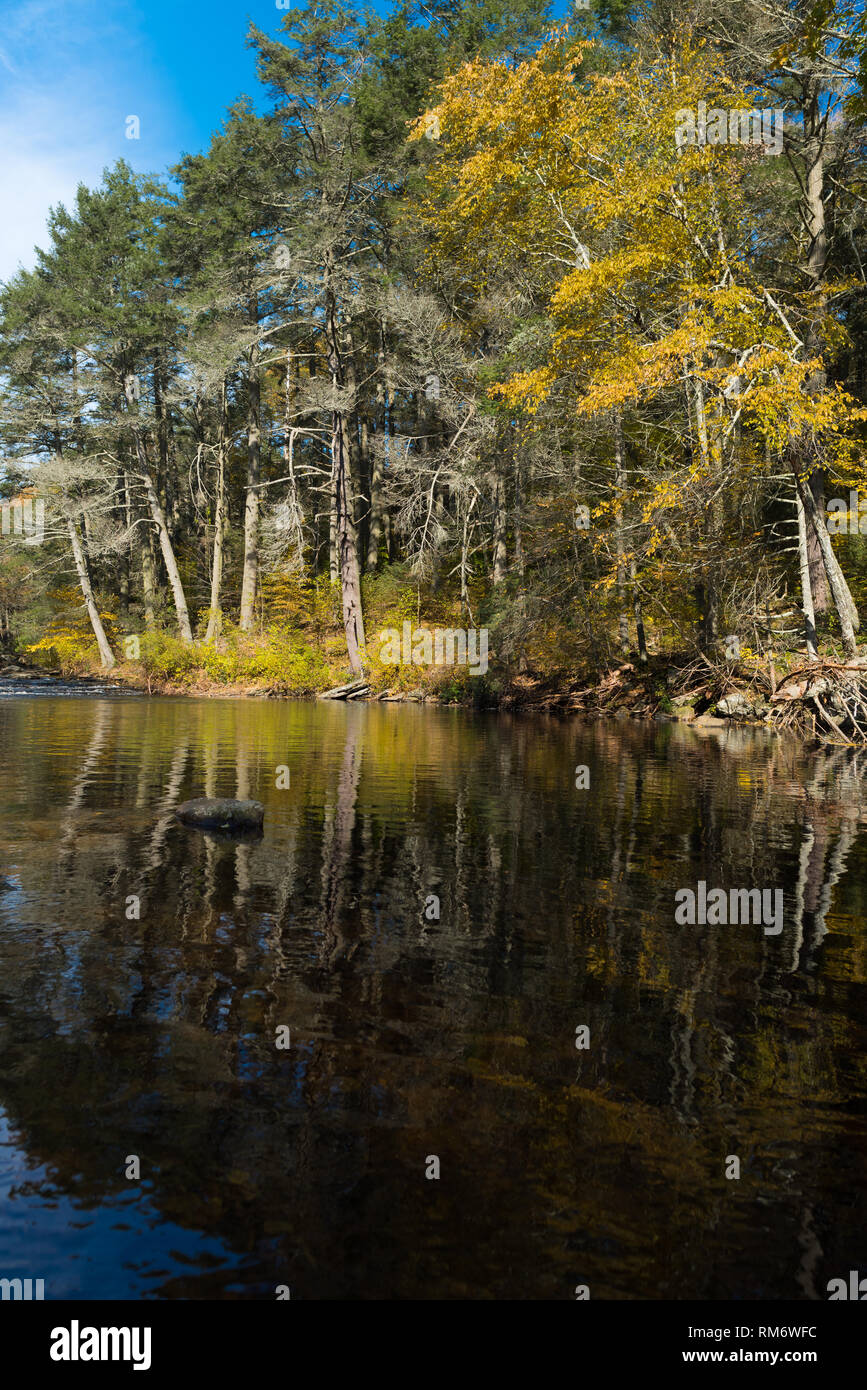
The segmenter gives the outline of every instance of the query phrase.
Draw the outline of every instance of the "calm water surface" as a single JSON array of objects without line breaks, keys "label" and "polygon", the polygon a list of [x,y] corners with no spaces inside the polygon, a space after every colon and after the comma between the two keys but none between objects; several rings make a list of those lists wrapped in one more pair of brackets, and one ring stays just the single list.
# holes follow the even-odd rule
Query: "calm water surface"
[{"label": "calm water surface", "polygon": [[[818,756],[757,731],[698,734],[680,726],[569,722],[417,707],[84,697],[49,691],[0,700],[0,1276],[45,1278],[47,1298],[272,1298],[283,1283],[295,1298],[571,1299],[580,1283],[596,1298],[824,1298],[827,1281],[867,1267],[867,839],[860,809],[865,768],[845,750]],[[769,937],[760,925],[676,926],[674,893],[703,879],[709,886],[784,888],[784,931]],[[203,794],[258,797],[267,806],[263,839],[232,842],[182,827],[169,812],[178,801]],[[727,1155],[740,1156],[740,1181],[725,1179]],[[141,1181],[125,1178],[128,1155],[140,1156]],[[589,767],[590,788],[576,790],[575,766]],[[575,1049],[578,1026],[590,1027],[590,1048]],[[290,1028],[289,1050],[274,1046],[280,1027]],[[424,1176],[435,1154],[441,1178]]]}]

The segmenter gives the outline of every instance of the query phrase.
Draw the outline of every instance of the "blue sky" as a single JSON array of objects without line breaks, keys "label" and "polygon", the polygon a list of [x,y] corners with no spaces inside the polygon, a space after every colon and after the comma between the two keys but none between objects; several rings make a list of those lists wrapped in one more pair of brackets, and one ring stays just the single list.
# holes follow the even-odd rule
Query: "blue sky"
[{"label": "blue sky", "polygon": [[[275,0],[0,0],[0,182],[4,206],[0,218],[0,281],[34,263],[33,245],[46,243],[45,222],[50,205],[73,201],[77,184],[98,185],[104,169],[122,156],[138,171],[161,173],[184,153],[206,149],[211,131],[220,123],[226,107],[243,92],[259,96],[253,57],[244,42],[250,20],[268,32],[277,33],[283,15]],[[139,116],[139,139],[126,138],[126,118]],[[388,0],[373,0],[371,7],[384,12],[392,7]]]},{"label": "blue sky", "polygon": [[[8,278],[20,265],[33,265],[33,243],[45,244],[45,217],[51,204],[72,201],[78,183],[97,184],[104,168],[123,156],[136,170],[161,172],[184,152],[203,149],[227,106],[242,92],[257,92],[253,58],[244,41],[250,19],[266,31],[277,32],[282,15],[273,0],[0,0],[0,182],[4,206],[0,219],[0,279]],[[126,117],[140,117],[140,139],[126,139]]]}]

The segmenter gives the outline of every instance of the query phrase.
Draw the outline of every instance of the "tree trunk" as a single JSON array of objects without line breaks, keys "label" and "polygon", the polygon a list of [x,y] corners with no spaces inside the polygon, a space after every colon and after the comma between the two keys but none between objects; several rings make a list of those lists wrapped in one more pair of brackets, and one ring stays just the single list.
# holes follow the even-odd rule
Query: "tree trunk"
[{"label": "tree trunk", "polygon": [[630,581],[632,592],[633,612],[636,625],[636,630],[639,659],[642,664],[647,664],[648,656],[642,610],[641,601],[635,582],[636,576],[636,564],[634,558],[630,562]]},{"label": "tree trunk", "polygon": [[[363,675],[362,652],[366,642],[363,623],[360,579],[352,505],[352,483],[347,445],[347,427],[342,411],[335,408],[332,413],[331,455],[332,459],[332,506],[336,555],[341,591],[344,627],[351,673],[356,676]],[[336,306],[334,295],[329,284],[326,295],[326,316],[325,331],[329,370],[334,390],[343,385]],[[326,267],[326,277],[330,276],[330,268]]]},{"label": "tree trunk", "polygon": [[[830,571],[828,575],[833,595],[833,576],[837,581],[838,587],[844,596],[850,623],[856,633],[860,627],[860,618],[846,580],[829,539],[829,547],[826,566],[830,564]],[[827,533],[824,510],[816,508],[815,515],[821,519],[821,523]],[[823,551],[823,562],[825,562],[825,556]]]},{"label": "tree trunk", "polygon": [[[716,643],[718,631],[718,597],[716,583],[705,560],[701,581],[695,590],[700,610],[699,620],[700,644],[703,651],[709,651]],[[707,478],[711,471],[711,448],[709,440],[703,383],[697,375],[694,379],[694,400],[696,427],[700,464],[703,476]],[[714,541],[717,517],[712,513],[709,519],[707,538],[708,546]]]},{"label": "tree trunk", "polygon": [[460,584],[461,612],[468,620],[468,626],[475,627],[475,621],[471,610],[468,581],[470,570],[469,556],[470,524],[470,517],[478,494],[474,493],[464,512],[463,517],[460,570]]},{"label": "tree trunk", "polygon": [[331,584],[337,584],[340,579],[338,549],[338,483],[334,463],[333,444],[332,446],[332,467],[330,487],[329,516],[329,575]]},{"label": "tree trunk", "polygon": [[[811,571],[807,541],[807,530],[805,512],[799,491],[796,488],[796,506],[798,529],[798,552],[805,642],[808,659],[812,661],[817,657],[817,645],[811,575]],[[823,581],[825,578],[823,567],[822,573]],[[816,546],[818,550],[818,540]]]},{"label": "tree trunk", "polygon": [[839,619],[844,652],[847,660],[854,660],[856,653],[853,619],[853,610],[857,614],[850,592],[834,555],[824,516],[817,508],[811,488],[796,471],[795,478],[806,514],[815,530]]},{"label": "tree trunk", "polygon": [[377,408],[377,418],[381,443],[371,460],[370,481],[370,513],[367,531],[367,570],[376,570],[379,562],[379,544],[382,540],[382,479],[388,457],[390,429],[392,425],[392,387],[389,377],[389,370],[385,354],[385,325],[382,325],[382,345],[378,355]]},{"label": "tree trunk", "polygon": [[205,638],[206,643],[213,643],[221,633],[222,617],[220,605],[223,564],[225,505],[226,400],[226,384],[224,379],[221,390],[218,447],[218,472],[214,519],[214,531],[209,611],[208,623]]},{"label": "tree trunk", "polygon": [[179,570],[169,536],[163,511],[160,505],[154,482],[149,473],[142,473],[151,513],[157,527],[162,555],[173,597],[181,639],[186,643],[192,643],[192,633],[187,605]]},{"label": "tree trunk", "polygon": [[386,363],[384,333],[383,328],[383,345],[379,354],[380,378],[377,385],[377,399],[380,407],[379,418],[381,422],[381,447],[375,449],[371,464],[369,494],[369,523],[367,545],[366,568],[372,571],[377,568],[381,541],[383,536],[383,514],[382,491],[385,463],[387,461],[392,424],[391,415],[392,400],[389,370]]},{"label": "tree trunk", "polygon": [[[804,144],[804,173],[802,207],[805,225],[810,239],[807,250],[806,269],[811,285],[816,294],[815,318],[805,333],[806,352],[810,358],[819,357],[822,347],[815,322],[825,311],[825,297],[823,287],[828,255],[824,181],[824,149],[827,115],[822,109],[820,80],[813,74],[804,86],[802,105]],[[807,528],[807,540],[811,588],[815,612],[825,613],[830,605],[828,586],[818,538],[812,528]],[[817,507],[824,513],[824,477],[821,468],[813,468],[808,480]],[[809,395],[820,396],[826,388],[827,378],[825,371],[821,368],[812,372],[806,384]]]},{"label": "tree trunk", "polygon": [[340,412],[334,412],[332,434],[332,454],[337,505],[336,530],[344,625],[350,666],[353,675],[360,676],[363,672],[361,653],[365,645],[359,573],[349,485],[349,462],[344,446],[344,436]]},{"label": "tree trunk", "polygon": [[623,514],[623,498],[625,490],[625,476],[622,419],[620,412],[614,411],[615,506],[616,584],[619,610],[618,627],[619,643],[621,655],[625,658],[629,653],[629,632],[628,615],[626,609],[626,569],[624,559]]},{"label": "tree trunk", "polygon": [[382,484],[384,468],[380,450],[375,448],[371,460],[369,480],[369,515],[366,560],[366,569],[374,572],[378,566],[379,551],[383,530],[382,507]]},{"label": "tree trunk", "polygon": [[494,586],[502,585],[506,575],[507,555],[506,541],[507,519],[505,482],[498,462],[493,489],[494,519],[493,568],[492,579]]},{"label": "tree trunk", "polygon": [[284,438],[282,448],[282,455],[288,486],[287,500],[290,520],[289,545],[294,551],[293,564],[302,569],[304,560],[304,515],[299,497],[294,465],[294,443],[295,431],[292,425],[292,379],[293,355],[291,349],[287,347],[284,404]]},{"label": "tree trunk", "polygon": [[67,526],[80,587],[91,624],[98,646],[102,666],[107,670],[111,670],[116,664],[115,659],[105,633],[94,596],[86,566],[80,538],[74,519],[67,516]]},{"label": "tree trunk", "polygon": [[258,344],[254,343],[250,350],[248,376],[248,464],[244,532],[244,561],[239,626],[242,631],[250,631],[254,624],[254,614],[258,583],[259,557],[258,545],[259,537],[260,439],[260,389]]},{"label": "tree trunk", "polygon": [[150,534],[148,530],[139,540],[142,580],[143,602],[146,629],[153,630],[156,624],[155,610],[156,592],[156,578],[153,551],[152,553]]},{"label": "tree trunk", "polygon": [[163,559],[173,596],[181,639],[187,643],[192,643],[192,634],[187,605],[179,570],[169,535],[164,514],[148,464],[143,435],[137,423],[133,418],[132,426],[140,475],[145,487],[151,517],[156,525]]},{"label": "tree trunk", "polygon": [[157,447],[157,493],[164,500],[163,506],[169,536],[174,548],[179,530],[178,523],[177,491],[169,456],[169,435],[163,395],[164,377],[160,362],[160,354],[156,353],[153,365],[153,381],[155,428]]},{"label": "tree trunk", "polygon": [[134,441],[140,476],[145,486],[149,509],[157,528],[162,555],[172,592],[176,611],[179,630],[182,640],[187,643],[192,643],[192,634],[187,605],[179,570],[154,480],[149,466],[143,433],[136,414],[133,410],[134,393],[131,378],[127,377],[126,400]]},{"label": "tree trunk", "polygon": [[[812,527],[807,527],[806,532],[806,543],[810,585],[814,612],[821,614],[828,612],[831,605],[831,598],[820,547],[815,533]],[[825,511],[824,476],[822,469],[815,469],[810,476],[810,485],[816,505],[824,515]]]},{"label": "tree trunk", "polygon": [[[356,376],[352,335],[347,327],[340,332],[340,358],[342,375],[341,382],[352,394],[352,409],[341,411],[341,422],[344,438],[343,447],[347,458],[350,479],[360,479],[360,445],[358,431],[356,425],[357,414],[356,403]],[[353,509],[352,517],[356,535],[358,528],[358,519]]]},{"label": "tree trunk", "polygon": [[126,472],[120,472],[118,480],[119,488],[123,494],[124,523],[128,540],[126,549],[120,558],[119,569],[119,590],[120,608],[125,617],[128,615],[130,599],[131,578],[130,571],[130,548],[129,539],[131,535],[132,515],[131,500]]},{"label": "tree trunk", "polygon": [[371,430],[367,409],[362,409],[358,412],[359,434],[359,455],[362,504],[366,503],[360,523],[359,532],[359,551],[362,565],[366,560],[369,545],[371,477],[372,469],[371,446]]}]

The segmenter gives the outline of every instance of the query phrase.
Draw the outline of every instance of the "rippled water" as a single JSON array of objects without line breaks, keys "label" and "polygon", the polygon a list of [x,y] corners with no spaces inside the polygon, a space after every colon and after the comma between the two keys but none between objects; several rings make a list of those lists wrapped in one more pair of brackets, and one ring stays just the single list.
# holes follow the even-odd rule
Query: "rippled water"
[{"label": "rippled water", "polygon": [[58,677],[33,675],[26,678],[19,673],[9,678],[0,676],[0,699],[15,698],[30,698],[36,696],[48,696],[54,698],[63,698],[101,695],[122,696],[126,698],[137,698],[139,693],[117,685],[110,681],[102,682],[85,676],[77,680]]},{"label": "rippled water", "polygon": [[[698,734],[680,726],[568,722],[406,706],[58,697],[0,699],[0,1276],[44,1277],[47,1297],[273,1298],[280,1284],[295,1298],[573,1298],[580,1283],[596,1298],[824,1298],[827,1281],[864,1262],[867,1015],[862,768],[847,751],[817,756],[757,731]],[[710,886],[784,888],[784,930],[772,937],[759,925],[677,926],[674,893],[702,879]],[[263,839],[236,843],[182,827],[169,814],[174,803],[202,794],[257,797],[267,806]],[[141,1180],[125,1177],[129,1155],[141,1158]],[[728,1155],[740,1157],[740,1180],[725,1178]],[[590,787],[576,789],[576,766],[588,766]],[[589,1048],[575,1049],[579,1026],[589,1027]],[[289,1050],[275,1047],[279,1027],[289,1027]]]}]

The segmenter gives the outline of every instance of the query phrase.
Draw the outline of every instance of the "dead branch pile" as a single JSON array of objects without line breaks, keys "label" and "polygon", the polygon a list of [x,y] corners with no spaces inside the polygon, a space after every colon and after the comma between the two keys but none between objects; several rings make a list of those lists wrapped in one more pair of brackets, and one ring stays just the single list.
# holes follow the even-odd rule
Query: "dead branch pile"
[{"label": "dead branch pile", "polygon": [[811,735],[824,742],[858,743],[867,741],[867,667],[858,663],[845,663],[829,660],[818,660],[791,672],[784,678],[771,696],[772,718],[776,727],[789,729],[802,735]]}]

